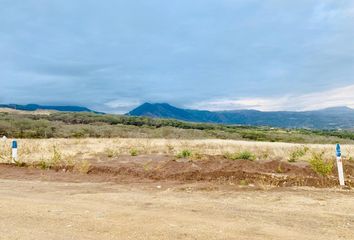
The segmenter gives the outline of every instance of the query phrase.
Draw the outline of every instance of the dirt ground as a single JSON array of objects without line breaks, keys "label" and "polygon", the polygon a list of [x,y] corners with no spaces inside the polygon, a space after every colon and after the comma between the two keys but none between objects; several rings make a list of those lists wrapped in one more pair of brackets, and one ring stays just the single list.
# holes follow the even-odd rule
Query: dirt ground
[{"label": "dirt ground", "polygon": [[157,182],[124,184],[110,183],[76,183],[49,181],[0,179],[0,239],[6,240],[19,239],[31,239],[35,240],[54,239],[193,239],[311,239],[354,239],[354,192],[345,190],[305,188],[274,188],[270,190],[257,190],[250,188],[226,187],[208,183],[183,184],[174,182]]},{"label": "dirt ground", "polygon": [[[230,161],[217,156],[202,160],[173,159],[169,156],[147,156],[138,157],[124,156],[113,159],[90,160],[90,170],[86,173],[79,173],[64,166],[45,170],[30,166],[20,167],[8,164],[0,164],[0,240],[25,239],[41,240],[48,239],[161,239],[301,239],[354,239],[354,190],[339,189],[335,175],[328,179],[321,179],[305,164],[292,164],[276,161]],[[354,167],[346,165],[347,184],[353,174]]]}]

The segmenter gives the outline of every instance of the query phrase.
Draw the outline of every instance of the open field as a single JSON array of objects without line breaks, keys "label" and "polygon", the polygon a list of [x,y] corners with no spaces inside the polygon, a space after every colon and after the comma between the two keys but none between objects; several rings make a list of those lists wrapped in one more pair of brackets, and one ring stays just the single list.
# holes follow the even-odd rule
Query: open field
[{"label": "open field", "polygon": [[[274,143],[224,140],[188,140],[158,139],[111,139],[19,139],[19,158],[15,165],[44,170],[49,169],[62,172],[74,172],[115,182],[120,182],[122,177],[131,178],[161,180],[196,181],[210,181],[223,182],[227,184],[245,185],[249,184],[283,186],[307,186],[328,187],[337,185],[336,169],[334,163],[334,145]],[[351,154],[354,150],[354,145],[343,145],[343,155],[347,185],[352,186],[354,181],[354,162]],[[1,163],[5,164],[11,162],[10,141],[2,143],[0,150]],[[314,159],[318,159],[320,163],[312,163]],[[11,165],[1,165],[6,168]]]},{"label": "open field", "polygon": [[[182,150],[187,150],[191,152],[191,158],[201,158],[205,155],[219,156],[223,156],[228,153],[247,151],[255,155],[255,160],[273,160],[288,161],[293,152],[304,150],[304,154],[294,161],[303,162],[309,160],[314,152],[324,152],[324,158],[333,159],[335,155],[335,145],[331,144],[304,144],[282,143],[258,142],[213,139],[201,140],[158,139],[120,138],[89,138],[85,139],[19,139],[19,157],[21,161],[29,163],[42,160],[48,161],[53,157],[54,151],[58,152],[64,160],[74,161],[93,158],[97,159],[102,158],[103,160],[120,156],[131,155],[133,151],[138,155],[162,155],[177,156]],[[3,162],[10,161],[10,139],[6,143],[2,142],[0,145],[0,156]],[[342,145],[343,157],[349,161],[354,158],[354,145]]]},{"label": "open field", "polygon": [[69,239],[134,239],[138,240],[179,239],[199,239],[203,240],[214,239],[278,240],[283,239],[295,240],[340,239],[353,239],[354,231],[354,205],[353,201],[354,193],[350,191],[307,188],[275,189],[266,191],[232,188],[195,184],[177,184],[169,182],[140,183],[136,184],[84,183],[50,182],[36,181],[0,180],[0,240],[24,240]]}]

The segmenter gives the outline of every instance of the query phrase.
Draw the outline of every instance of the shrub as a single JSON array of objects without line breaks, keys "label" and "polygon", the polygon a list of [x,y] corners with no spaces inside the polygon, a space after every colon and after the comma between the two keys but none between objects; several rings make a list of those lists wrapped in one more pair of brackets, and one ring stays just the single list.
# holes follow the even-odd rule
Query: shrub
[{"label": "shrub", "polygon": [[235,160],[255,160],[256,158],[254,154],[251,152],[246,150],[244,151],[233,153],[225,153],[224,156],[225,157],[228,159]]},{"label": "shrub", "polygon": [[243,179],[239,181],[239,185],[244,186],[248,185],[247,181]]},{"label": "shrub", "polygon": [[106,153],[107,153],[107,157],[110,158],[114,157],[115,153],[113,149],[105,149]]},{"label": "shrub", "polygon": [[175,156],[178,158],[187,158],[191,157],[192,153],[190,150],[183,150]]},{"label": "shrub", "polygon": [[130,155],[133,156],[138,156],[138,150],[134,148],[133,147],[130,151]]},{"label": "shrub", "polygon": [[323,159],[324,152],[318,153],[317,154],[316,152],[312,154],[312,158],[309,162],[312,169],[318,174],[322,176],[327,176],[332,172],[333,166],[333,161],[327,161]]},{"label": "shrub", "polygon": [[42,169],[45,170],[45,169],[49,169],[51,166],[48,162],[43,159],[42,159],[38,162],[37,166]]},{"label": "shrub", "polygon": [[51,158],[46,160],[42,158],[39,162],[34,164],[34,165],[39,167],[40,168],[44,170],[46,169],[50,169],[54,167],[60,167],[62,164],[62,155],[60,151],[58,150],[57,150],[56,146],[53,146],[53,153]]},{"label": "shrub", "polygon": [[305,146],[304,147],[295,149],[295,150],[291,152],[289,157],[288,162],[295,162],[305,155],[308,152],[309,148]]},{"label": "shrub", "polygon": [[43,158],[38,162],[34,162],[33,165],[38,167],[42,169],[49,169],[56,168],[54,169],[63,168],[71,167],[73,164],[73,156],[67,156],[66,162],[61,152],[55,147],[57,146],[53,146],[53,152],[51,158],[47,159],[43,159]]},{"label": "shrub", "polygon": [[252,153],[248,151],[243,151],[241,152],[237,155],[237,159],[249,160],[253,160],[255,159],[255,155]]}]

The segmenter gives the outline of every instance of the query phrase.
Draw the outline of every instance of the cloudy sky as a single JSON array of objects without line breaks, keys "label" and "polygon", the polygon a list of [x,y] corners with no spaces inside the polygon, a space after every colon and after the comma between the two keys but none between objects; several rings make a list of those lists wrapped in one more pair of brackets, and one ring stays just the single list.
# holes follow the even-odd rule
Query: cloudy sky
[{"label": "cloudy sky", "polygon": [[306,110],[345,105],[354,108],[354,1],[342,0],[141,0],[0,0],[0,103],[32,103],[65,105],[72,104],[86,106],[100,111],[115,112],[125,112],[144,102],[167,102],[180,107],[215,110],[249,108],[263,110]]}]

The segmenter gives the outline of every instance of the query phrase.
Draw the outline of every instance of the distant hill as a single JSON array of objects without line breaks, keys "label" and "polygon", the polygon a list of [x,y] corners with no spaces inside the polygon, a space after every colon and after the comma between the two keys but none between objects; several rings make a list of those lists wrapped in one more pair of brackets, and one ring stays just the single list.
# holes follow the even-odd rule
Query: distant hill
[{"label": "distant hill", "polygon": [[15,104],[0,104],[0,108],[7,108],[25,111],[47,110],[61,111],[70,112],[96,112],[92,110],[85,107],[75,106],[46,106],[34,104],[21,105]]},{"label": "distant hill", "polygon": [[296,112],[292,111],[283,111],[265,112],[253,110],[216,111],[218,112],[195,110],[177,108],[166,103],[159,103],[153,104],[149,103],[145,103],[128,113],[129,116],[144,116],[156,118],[165,118],[176,119],[185,121],[209,123],[232,124],[244,125],[265,126],[288,128],[299,128],[322,129],[350,129],[354,128],[354,109],[346,107],[339,107],[329,108],[321,110]]}]

